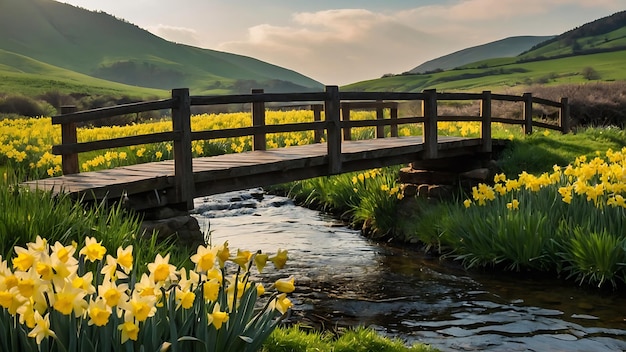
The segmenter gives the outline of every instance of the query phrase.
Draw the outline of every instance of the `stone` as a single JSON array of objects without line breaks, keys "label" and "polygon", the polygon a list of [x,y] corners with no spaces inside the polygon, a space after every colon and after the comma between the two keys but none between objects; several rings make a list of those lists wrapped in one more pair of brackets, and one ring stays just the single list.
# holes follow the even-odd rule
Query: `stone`
[{"label": "stone", "polygon": [[418,186],[415,184],[403,184],[402,186],[402,190],[404,198],[407,198],[416,196],[418,193]]},{"label": "stone", "polygon": [[426,184],[422,184],[418,186],[418,190],[417,195],[419,197],[425,198],[429,197],[429,191],[428,193],[429,187],[431,185]]},{"label": "stone", "polygon": [[401,183],[414,184],[452,184],[456,183],[458,179],[458,175],[456,173],[440,171],[434,171],[418,169],[414,169],[408,167],[402,168],[399,173],[399,180]]},{"label": "stone", "polygon": [[491,181],[490,176],[492,178],[490,169],[486,168],[477,168],[479,169],[474,169],[460,174],[460,177],[467,179],[478,180],[482,182],[484,182]]},{"label": "stone", "polygon": [[430,198],[443,199],[451,199],[453,196],[453,187],[452,187],[448,185],[430,185],[428,188],[428,197]]},{"label": "stone", "polygon": [[198,222],[196,218],[190,215],[181,215],[170,218],[155,220],[146,220],[141,223],[141,231],[144,236],[150,236],[155,232],[158,240],[163,240],[175,237],[178,244],[194,247],[205,243],[205,239]]}]

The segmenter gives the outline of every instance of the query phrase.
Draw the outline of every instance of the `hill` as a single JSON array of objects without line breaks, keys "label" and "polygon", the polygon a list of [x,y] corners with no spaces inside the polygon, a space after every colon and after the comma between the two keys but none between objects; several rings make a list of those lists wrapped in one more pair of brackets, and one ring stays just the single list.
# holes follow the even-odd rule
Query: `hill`
[{"label": "hill", "polygon": [[593,81],[619,81],[626,80],[626,10],[581,26],[539,44],[515,57],[496,58],[478,61],[441,72],[433,72],[418,74],[405,73],[401,75],[354,83],[341,88],[348,90],[371,91],[420,91],[427,89],[476,91],[507,87],[526,86],[534,84],[549,85],[572,83],[581,83]]},{"label": "hill", "polygon": [[[249,92],[250,88],[264,88],[268,91],[302,91],[323,89],[322,84],[296,72],[249,57],[173,43],[158,37],[132,24],[102,12],[94,12],[50,0],[2,0],[0,15],[0,49],[27,57],[48,64],[94,77],[130,85],[169,90],[178,87],[190,87],[193,94],[218,94],[228,92]],[[8,65],[0,60],[0,65]]]},{"label": "hill", "polygon": [[547,40],[554,38],[554,36],[516,36],[464,49],[432,60],[425,62],[418,66],[408,71],[408,73],[416,74],[451,69],[474,62],[488,59],[506,57],[513,57],[525,52],[534,46]]}]

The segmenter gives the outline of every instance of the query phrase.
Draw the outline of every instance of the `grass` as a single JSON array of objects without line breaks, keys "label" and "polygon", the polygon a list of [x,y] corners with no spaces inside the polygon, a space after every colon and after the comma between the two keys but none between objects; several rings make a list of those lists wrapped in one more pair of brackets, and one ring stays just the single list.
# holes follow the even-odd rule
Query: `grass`
[{"label": "grass", "polygon": [[581,128],[570,134],[550,133],[546,135],[539,133],[514,139],[509,146],[498,159],[498,165],[508,176],[516,176],[524,171],[535,174],[552,170],[554,164],[564,166],[575,161],[577,157],[584,155],[590,158],[594,157],[597,152],[604,153],[607,149],[619,150],[626,145],[626,130],[610,127],[604,128]]},{"label": "grass", "polygon": [[276,329],[265,342],[261,352],[329,351],[340,352],[368,352],[372,351],[383,352],[401,352],[408,351],[422,352],[437,351],[430,346],[417,344],[408,347],[403,341],[384,337],[370,329],[359,327],[341,333],[338,337],[328,333],[312,332],[304,331],[297,326],[289,328],[284,328]]}]

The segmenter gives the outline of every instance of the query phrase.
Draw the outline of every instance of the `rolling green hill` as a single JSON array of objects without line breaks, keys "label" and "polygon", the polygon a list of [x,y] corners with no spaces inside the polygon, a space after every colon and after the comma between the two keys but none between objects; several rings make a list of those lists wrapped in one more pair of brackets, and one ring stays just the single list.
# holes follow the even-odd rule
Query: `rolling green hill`
[{"label": "rolling green hill", "polygon": [[534,84],[549,85],[595,81],[619,81],[626,80],[626,11],[589,23],[536,45],[530,50],[515,57],[506,57],[482,60],[441,72],[416,74],[405,74],[350,84],[341,88],[346,90],[369,91],[411,91],[418,92],[425,89],[478,91],[505,87],[526,86]]},{"label": "rolling green hill", "polygon": [[[94,77],[131,85],[167,90],[179,87],[190,87],[193,94],[216,94],[239,91],[249,91],[251,87],[264,88],[268,91],[302,91],[323,89],[322,84],[296,72],[248,57],[173,43],[158,37],[134,25],[102,12],[93,12],[51,0],[3,0],[0,4],[0,49],[27,57],[48,64]],[[6,72],[8,64],[0,60],[0,69]],[[47,74],[44,70],[39,73],[44,80]]]},{"label": "rolling green hill", "polygon": [[554,37],[555,36],[516,36],[464,49],[423,63],[407,72],[414,74],[424,73],[439,70],[446,70],[455,68],[470,63],[488,59],[504,57],[514,57],[526,51],[532,47],[538,44]]},{"label": "rolling green hill", "polygon": [[52,91],[66,92],[83,95],[100,95],[146,97],[165,97],[169,95],[169,91],[126,85],[92,77],[48,64],[17,54],[0,49],[0,92],[13,93],[19,93],[29,96],[36,96]]}]

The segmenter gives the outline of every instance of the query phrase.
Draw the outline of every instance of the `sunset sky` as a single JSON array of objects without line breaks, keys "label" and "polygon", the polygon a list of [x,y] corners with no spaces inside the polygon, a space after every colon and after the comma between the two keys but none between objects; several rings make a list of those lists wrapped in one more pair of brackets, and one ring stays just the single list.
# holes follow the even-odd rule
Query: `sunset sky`
[{"label": "sunset sky", "polygon": [[531,35],[557,35],[581,25],[625,9],[624,0],[429,0],[420,1],[400,0],[370,0],[366,1],[324,0],[305,1],[299,0],[177,0],[62,0],[67,3],[91,10],[103,11],[126,20],[170,41],[249,56],[299,72],[323,83],[340,85],[379,77],[386,73],[400,73],[411,69],[426,61],[463,49],[512,36]]}]

